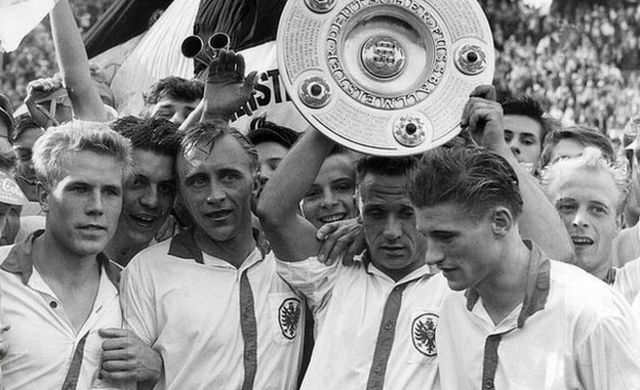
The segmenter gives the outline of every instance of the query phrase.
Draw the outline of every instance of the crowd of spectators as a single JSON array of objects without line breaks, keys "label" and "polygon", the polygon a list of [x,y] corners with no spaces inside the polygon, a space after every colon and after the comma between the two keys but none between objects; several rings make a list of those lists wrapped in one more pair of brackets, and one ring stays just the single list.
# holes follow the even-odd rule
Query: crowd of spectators
[{"label": "crowd of spectators", "polygon": [[[565,124],[580,123],[594,126],[605,132],[615,129],[621,129],[630,118],[640,114],[640,74],[637,69],[640,65],[640,5],[621,2],[615,4],[581,1],[555,2],[550,13],[545,13],[518,0],[480,0],[492,26],[497,54],[496,74],[494,83],[504,99],[514,95],[528,94],[541,98],[551,114]],[[17,51],[3,54],[0,89],[8,95],[14,105],[19,105],[26,94],[26,85],[30,80],[52,75],[57,69],[47,20],[28,36]],[[114,0],[74,0],[72,3],[80,30],[85,32],[103,13]]]},{"label": "crowd of spectators", "polygon": [[640,63],[639,41],[640,37],[640,5],[618,2],[612,4],[580,1],[556,2],[547,15],[519,1],[483,0],[481,2],[490,21],[498,54],[494,83],[505,98],[511,95],[528,94],[541,98],[551,114],[566,125],[577,123],[594,126],[605,132],[622,128],[630,118],[640,113],[640,78],[637,70]]},{"label": "crowd of spectators", "polygon": [[[9,97],[14,107],[18,107],[26,95],[26,87],[30,81],[44,77],[49,77],[58,71],[49,23],[47,18],[33,30],[22,42],[18,49],[10,53],[0,53],[0,90]],[[70,0],[73,9],[77,24],[81,32],[86,33],[115,0]]]}]

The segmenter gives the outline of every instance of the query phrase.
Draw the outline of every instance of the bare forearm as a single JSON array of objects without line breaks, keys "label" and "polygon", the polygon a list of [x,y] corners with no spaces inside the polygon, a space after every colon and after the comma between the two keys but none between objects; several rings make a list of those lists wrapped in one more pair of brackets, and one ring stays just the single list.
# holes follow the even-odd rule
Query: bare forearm
[{"label": "bare forearm", "polygon": [[531,174],[524,170],[512,153],[506,146],[493,150],[508,161],[518,176],[520,190],[523,201],[523,213],[519,224],[521,236],[535,242],[552,258],[565,261],[569,261],[573,256],[573,251],[569,236],[557,212]]},{"label": "bare forearm", "polygon": [[52,34],[56,50],[56,56],[64,82],[70,96],[75,114],[80,120],[105,121],[107,117],[106,112],[99,95],[92,83],[87,54],[81,36],[74,19],[68,0],[60,0],[51,13]]},{"label": "bare forearm", "polygon": [[323,162],[333,145],[332,141],[314,129],[310,128],[283,159],[274,175],[268,182],[261,195],[258,207],[258,215],[263,223],[275,224],[296,216],[298,205],[309,188],[313,183]]},{"label": "bare forearm", "polygon": [[300,261],[317,254],[320,245],[315,236],[316,230],[315,226],[305,219],[297,214],[298,204],[313,183],[324,160],[334,143],[314,129],[310,129],[285,157],[261,194],[257,210],[266,235],[276,256],[281,260],[291,262]]}]

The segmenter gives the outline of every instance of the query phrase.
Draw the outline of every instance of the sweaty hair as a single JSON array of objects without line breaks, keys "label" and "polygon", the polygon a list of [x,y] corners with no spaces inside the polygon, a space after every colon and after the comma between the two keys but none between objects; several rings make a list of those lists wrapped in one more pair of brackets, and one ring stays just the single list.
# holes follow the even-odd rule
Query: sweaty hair
[{"label": "sweaty hair", "polygon": [[204,85],[202,82],[195,80],[187,80],[183,78],[171,76],[160,80],[153,85],[148,93],[144,95],[145,102],[150,105],[154,105],[163,97],[168,96],[174,99],[184,101],[194,101],[203,97],[204,89]]},{"label": "sweaty hair", "polygon": [[131,116],[126,116],[111,123],[110,127],[119,134],[130,140],[131,144],[134,149],[139,149],[152,152],[174,158],[176,158],[180,148],[181,135],[178,131],[177,125],[165,119],[159,118],[154,118],[144,119]]},{"label": "sweaty hair", "polygon": [[523,201],[519,190],[517,177],[514,171],[505,159],[494,153],[477,147],[469,148],[437,148],[426,152],[413,173],[410,188],[410,196],[413,203],[416,207],[430,207],[448,203],[459,205],[478,217],[485,215],[490,208],[497,206],[503,206],[509,209],[515,218],[522,213]]},{"label": "sweaty hair", "polygon": [[361,182],[364,177],[369,173],[377,175],[388,176],[402,176],[410,174],[418,162],[418,158],[414,156],[396,157],[388,157],[365,155],[356,162],[356,169],[357,181]]},{"label": "sweaty hair", "polygon": [[181,142],[181,148],[180,152],[183,156],[195,147],[206,150],[209,154],[218,140],[227,135],[234,137],[246,152],[249,158],[249,166],[252,171],[257,172],[259,168],[258,154],[256,149],[246,136],[245,136],[236,129],[226,125],[207,123],[201,123],[186,131]]},{"label": "sweaty hair", "polygon": [[596,147],[590,146],[586,148],[581,156],[574,158],[563,159],[551,164],[544,169],[541,175],[541,183],[546,192],[549,197],[553,196],[553,192],[557,185],[558,180],[565,179],[571,179],[573,170],[585,169],[591,172],[603,170],[608,173],[612,178],[618,191],[617,212],[619,214],[623,212],[625,203],[630,190],[630,180],[625,166],[616,164],[604,158],[602,151]]},{"label": "sweaty hair", "polygon": [[24,131],[29,129],[34,128],[44,131],[32,118],[28,113],[19,115],[16,119],[16,125],[13,132],[11,141],[14,142],[17,140]]},{"label": "sweaty hair", "polygon": [[54,187],[57,183],[65,177],[68,166],[68,159],[72,154],[84,151],[90,151],[100,155],[113,157],[120,162],[125,173],[131,168],[131,148],[130,141],[109,128],[107,124],[92,122],[73,121],[47,130],[36,142],[33,149],[33,160],[37,178],[45,183],[50,187]]},{"label": "sweaty hair", "polygon": [[545,140],[543,150],[541,157],[541,166],[544,167],[551,162],[551,156],[554,149],[561,140],[566,139],[571,139],[576,141],[584,146],[594,146],[602,151],[602,156],[607,160],[611,162],[615,161],[615,154],[612,146],[607,136],[596,129],[590,127],[579,125],[574,125],[556,130],[549,133]]},{"label": "sweaty hair", "polygon": [[532,97],[527,95],[516,98],[511,98],[502,103],[503,113],[505,115],[518,115],[525,116],[539,123],[541,127],[540,142],[542,144],[547,134],[551,133],[559,124],[553,119],[545,116],[545,113],[539,101]]}]

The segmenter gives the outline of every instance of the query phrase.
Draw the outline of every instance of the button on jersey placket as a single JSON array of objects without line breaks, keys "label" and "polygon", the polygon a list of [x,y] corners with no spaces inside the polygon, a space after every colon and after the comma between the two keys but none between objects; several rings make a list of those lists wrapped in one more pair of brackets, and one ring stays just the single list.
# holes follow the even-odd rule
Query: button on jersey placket
[{"label": "button on jersey placket", "polygon": [[402,295],[408,284],[407,283],[395,286],[387,298],[383,311],[383,316],[381,321],[372,363],[367,383],[366,390],[383,389],[388,360],[394,343],[396,325],[402,302]]}]

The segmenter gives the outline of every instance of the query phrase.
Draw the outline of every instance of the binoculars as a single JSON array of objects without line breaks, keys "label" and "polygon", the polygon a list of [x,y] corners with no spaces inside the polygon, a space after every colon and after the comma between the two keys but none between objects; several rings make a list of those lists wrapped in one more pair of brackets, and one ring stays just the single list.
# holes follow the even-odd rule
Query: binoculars
[{"label": "binoculars", "polygon": [[201,37],[194,35],[185,38],[181,46],[181,51],[184,56],[188,58],[193,58],[208,67],[211,61],[216,58],[221,50],[230,48],[230,36],[224,33],[215,33],[208,38],[206,46]]}]

